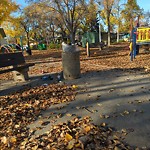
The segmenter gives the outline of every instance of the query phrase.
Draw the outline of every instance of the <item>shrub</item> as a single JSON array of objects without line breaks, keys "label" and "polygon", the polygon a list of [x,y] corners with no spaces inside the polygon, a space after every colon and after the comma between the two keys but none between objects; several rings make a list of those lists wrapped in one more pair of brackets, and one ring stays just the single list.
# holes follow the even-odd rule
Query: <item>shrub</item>
[{"label": "shrub", "polygon": [[55,43],[50,43],[48,46],[49,49],[57,49],[61,48],[61,44]]}]

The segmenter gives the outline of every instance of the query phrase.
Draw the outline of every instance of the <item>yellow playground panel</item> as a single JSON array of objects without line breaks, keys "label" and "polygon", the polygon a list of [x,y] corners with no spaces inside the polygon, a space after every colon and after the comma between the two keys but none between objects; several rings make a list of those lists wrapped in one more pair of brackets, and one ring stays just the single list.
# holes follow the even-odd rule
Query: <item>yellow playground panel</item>
[{"label": "yellow playground panel", "polygon": [[143,44],[141,43],[146,44],[150,44],[150,27],[141,27],[137,28],[137,34],[136,32],[137,38],[137,43],[139,43]]}]

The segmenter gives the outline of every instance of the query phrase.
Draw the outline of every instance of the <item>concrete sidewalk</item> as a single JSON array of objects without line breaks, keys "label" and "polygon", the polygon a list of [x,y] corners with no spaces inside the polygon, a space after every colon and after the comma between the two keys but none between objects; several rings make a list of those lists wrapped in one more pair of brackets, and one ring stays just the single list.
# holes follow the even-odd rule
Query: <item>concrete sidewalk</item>
[{"label": "concrete sidewalk", "polygon": [[[74,84],[78,86],[78,93],[76,96],[76,100],[68,103],[64,103],[56,105],[51,106],[48,110],[44,111],[37,121],[36,121],[29,126],[31,128],[35,128],[39,127],[39,130],[35,131],[35,135],[42,134],[48,130],[49,130],[52,124],[56,124],[60,122],[64,122],[73,118],[76,116],[81,117],[87,116],[91,116],[94,124],[99,125],[103,122],[105,122],[110,126],[120,131],[128,133],[124,140],[130,145],[145,149],[150,149],[150,103],[150,75],[143,72],[137,71],[124,70],[114,69],[104,71],[96,72],[90,72],[83,74],[81,78],[75,80],[65,81],[59,84],[67,83],[65,84]],[[49,122],[47,125],[43,126],[40,123],[45,121]]]},{"label": "concrete sidewalk", "polygon": [[[108,70],[96,72],[89,72],[82,74],[81,78],[73,80],[66,81],[66,79],[59,84],[70,84],[78,86],[78,93],[76,97],[75,101],[60,104],[56,105],[52,105],[48,110],[43,111],[37,120],[28,126],[32,129],[36,129],[35,135],[39,135],[44,133],[50,129],[52,125],[72,119],[76,116],[81,117],[87,116],[91,116],[92,120],[94,124],[99,125],[104,122],[108,124],[108,126],[112,127],[119,131],[127,133],[124,140],[129,145],[145,149],[150,149],[150,100],[150,74],[147,74],[142,71],[132,70],[108,69]],[[49,80],[41,80],[43,74],[42,76],[32,77],[30,81],[25,84],[17,84],[10,82],[1,83],[1,89],[0,95],[4,95],[10,92],[10,91],[17,90],[24,87],[26,84],[30,84],[33,86],[39,86],[46,83],[50,84],[55,81]],[[57,74],[50,75],[56,80]],[[42,122],[48,122],[43,125]]]}]

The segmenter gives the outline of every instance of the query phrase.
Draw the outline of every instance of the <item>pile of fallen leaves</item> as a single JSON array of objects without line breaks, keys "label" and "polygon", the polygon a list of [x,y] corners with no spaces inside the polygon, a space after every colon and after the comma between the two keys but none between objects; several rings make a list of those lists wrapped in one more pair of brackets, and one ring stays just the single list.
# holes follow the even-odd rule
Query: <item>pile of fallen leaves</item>
[{"label": "pile of fallen leaves", "polygon": [[29,149],[36,150],[41,150],[45,149],[50,150],[66,150],[64,149],[73,150],[96,150],[101,149],[106,150],[110,149],[115,150],[123,149],[127,150],[132,150],[132,148],[124,143],[122,137],[123,137],[122,133],[117,132],[113,129],[109,127],[104,123],[103,122],[100,126],[96,126],[91,123],[90,122],[90,117],[86,117],[82,119],[74,118],[73,120],[69,121],[66,123],[62,123],[57,125],[53,125],[51,129],[47,132],[42,135],[40,135],[36,137],[32,136],[32,132],[28,132],[29,136],[25,138],[18,144],[16,139],[14,138],[9,138],[9,142],[8,143],[8,139],[2,139],[3,144],[7,145],[12,148],[13,146],[20,149],[25,150],[23,149],[31,150]]},{"label": "pile of fallen leaves", "polygon": [[85,149],[89,150],[91,149],[95,150],[102,149],[129,149],[131,150],[131,147],[128,146],[123,143],[121,138],[121,134],[120,134],[109,127],[104,123],[101,124],[101,126],[96,126],[91,123],[90,122],[90,117],[86,117],[82,119],[75,118],[67,123],[63,123],[58,125],[54,125],[48,132],[38,137],[29,139],[29,141],[24,142],[24,147],[22,148],[30,148],[31,144],[31,142],[35,149],[39,148],[43,149],[43,148],[47,149],[60,150],[68,149],[77,150]]},{"label": "pile of fallen leaves", "polygon": [[75,98],[75,93],[76,93],[73,87],[72,86],[60,85],[56,84],[52,84],[50,85],[49,85],[31,88],[27,87],[23,90],[12,94],[13,95],[5,96],[1,96],[0,99],[0,149],[6,149],[9,147],[15,147],[21,143],[24,139],[24,138],[28,138],[30,135],[30,133],[27,127],[28,124],[35,120],[39,115],[41,111],[46,109],[50,107],[51,105],[60,103],[64,102],[68,102],[74,100]]}]

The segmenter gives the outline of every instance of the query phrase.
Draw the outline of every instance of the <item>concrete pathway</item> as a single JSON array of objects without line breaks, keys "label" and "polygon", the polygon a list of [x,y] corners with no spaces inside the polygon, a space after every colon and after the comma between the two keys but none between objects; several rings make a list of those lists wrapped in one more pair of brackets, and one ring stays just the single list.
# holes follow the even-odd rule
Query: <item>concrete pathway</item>
[{"label": "concrete pathway", "polygon": [[[52,124],[56,124],[60,122],[64,122],[73,118],[76,116],[81,117],[87,116],[91,116],[93,123],[98,125],[104,122],[118,130],[123,132],[128,133],[124,140],[130,145],[139,147],[145,149],[150,149],[150,103],[150,74],[143,73],[139,71],[121,70],[115,69],[97,72],[91,72],[81,75],[83,76],[79,79],[68,81],[64,81],[60,84],[66,83],[67,84],[74,84],[78,86],[78,93],[75,101],[51,106],[49,109],[43,112],[37,121],[30,125],[31,128],[35,128],[39,127],[39,130],[34,134],[37,135],[42,134],[48,130],[49,130]],[[49,124],[42,126],[41,124],[45,121],[49,121]]]},{"label": "concrete pathway", "polygon": [[[64,81],[59,84],[74,84],[78,86],[78,93],[76,97],[75,101],[60,104],[51,106],[48,110],[43,111],[37,120],[28,126],[32,129],[36,129],[35,135],[42,134],[50,129],[52,125],[72,119],[76,116],[81,117],[87,116],[91,116],[93,123],[99,125],[104,122],[118,130],[123,132],[128,133],[124,140],[130,145],[145,149],[150,149],[150,86],[150,74],[132,70],[128,70],[108,69],[110,70],[95,72],[90,72],[82,74],[81,78],[74,80]],[[32,78],[29,82],[34,86],[47,83],[52,83],[52,81],[44,80],[46,81],[41,80],[41,76],[36,78]],[[10,85],[13,87],[9,87],[8,83],[2,84],[10,90],[20,88],[24,85]],[[0,95],[8,93],[1,87]],[[43,125],[43,122],[47,122],[48,123]],[[55,78],[56,78],[56,75],[51,75]]]}]

